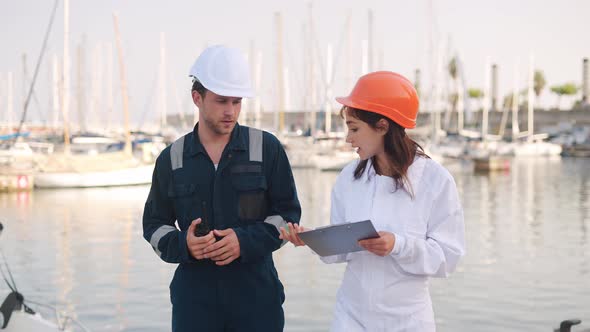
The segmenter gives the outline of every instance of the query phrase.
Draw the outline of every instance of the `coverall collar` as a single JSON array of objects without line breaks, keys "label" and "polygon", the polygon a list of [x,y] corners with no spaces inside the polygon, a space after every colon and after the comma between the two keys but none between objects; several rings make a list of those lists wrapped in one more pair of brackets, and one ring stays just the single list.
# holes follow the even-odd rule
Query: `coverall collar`
[{"label": "coverall collar", "polygon": [[[227,148],[232,150],[245,151],[247,144],[246,139],[246,135],[241,134],[245,129],[237,123],[232,131],[230,139]],[[198,129],[199,123],[197,123],[194,128],[192,133],[193,137],[193,140],[189,140],[190,143],[185,145],[184,153],[189,156],[193,156],[201,153],[206,154],[206,150],[200,141],[198,134]]]}]

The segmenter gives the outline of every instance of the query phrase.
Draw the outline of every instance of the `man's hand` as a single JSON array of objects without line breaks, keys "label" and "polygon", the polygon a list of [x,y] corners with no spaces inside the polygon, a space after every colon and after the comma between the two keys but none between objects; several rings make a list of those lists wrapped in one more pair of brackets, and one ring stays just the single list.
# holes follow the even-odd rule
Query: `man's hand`
[{"label": "man's hand", "polygon": [[234,230],[230,228],[223,230],[214,230],[213,234],[218,237],[222,237],[222,239],[210,245],[204,249],[205,257],[213,260],[219,266],[226,265],[240,257],[240,247],[238,238]]},{"label": "man's hand", "polygon": [[389,232],[380,231],[379,233],[378,231],[379,237],[377,238],[361,240],[357,243],[370,252],[375,254],[379,256],[385,256],[389,254],[393,249],[395,242],[395,235]]},{"label": "man's hand", "polygon": [[189,252],[192,256],[198,260],[204,259],[204,249],[209,246],[215,243],[216,241],[212,231],[205,235],[200,237],[194,235],[195,230],[196,226],[201,222],[201,218],[196,219],[192,221],[192,222],[188,229],[186,241]]}]

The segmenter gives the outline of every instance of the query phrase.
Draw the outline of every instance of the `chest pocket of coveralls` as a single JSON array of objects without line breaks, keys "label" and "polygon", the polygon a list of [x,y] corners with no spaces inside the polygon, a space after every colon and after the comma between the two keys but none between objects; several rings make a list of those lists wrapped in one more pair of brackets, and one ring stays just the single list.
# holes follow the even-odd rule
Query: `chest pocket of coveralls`
[{"label": "chest pocket of coveralls", "polygon": [[267,184],[266,177],[258,172],[254,173],[248,172],[255,169],[262,169],[256,165],[252,165],[246,168],[237,164],[232,170],[232,183],[237,192],[237,202],[238,216],[241,221],[250,221],[261,220],[267,217],[268,209]]},{"label": "chest pocket of coveralls", "polygon": [[190,214],[195,208],[199,206],[198,201],[196,190],[196,185],[192,184],[171,184],[168,191],[168,196],[172,199],[174,207],[174,211],[180,224],[192,220]]}]

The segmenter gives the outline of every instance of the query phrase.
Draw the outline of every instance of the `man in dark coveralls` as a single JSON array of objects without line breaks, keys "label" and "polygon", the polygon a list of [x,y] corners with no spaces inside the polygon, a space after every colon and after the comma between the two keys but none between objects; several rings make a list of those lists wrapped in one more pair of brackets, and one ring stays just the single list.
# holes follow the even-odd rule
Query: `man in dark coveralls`
[{"label": "man in dark coveralls", "polygon": [[242,98],[252,96],[248,64],[239,50],[222,46],[213,46],[204,50],[190,70],[193,79],[192,98],[199,110],[199,120],[193,130],[162,151],[156,162],[150,192],[145,205],[143,217],[143,235],[160,258],[166,262],[178,264],[170,288],[172,307],[172,330],[176,332],[209,331],[282,331],[284,326],[284,291],[273,263],[272,252],[283,246],[278,230],[288,222],[299,223],[301,211],[291,168],[284,150],[277,138],[270,133],[237,124]]}]

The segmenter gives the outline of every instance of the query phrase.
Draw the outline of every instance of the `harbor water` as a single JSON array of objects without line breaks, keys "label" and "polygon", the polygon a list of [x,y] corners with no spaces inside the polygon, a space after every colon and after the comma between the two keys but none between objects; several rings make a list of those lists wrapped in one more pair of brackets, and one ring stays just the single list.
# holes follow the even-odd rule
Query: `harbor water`
[{"label": "harbor water", "polygon": [[[444,163],[455,178],[465,211],[467,253],[454,274],[449,279],[431,279],[431,289],[438,330],[443,332],[468,331],[553,331],[563,319],[580,318],[584,327],[590,328],[590,159],[515,159],[509,172],[475,174],[470,165],[459,161]],[[56,305],[60,311],[69,313],[93,331],[169,331],[171,312],[168,287],[175,266],[161,261],[142,237],[141,216],[149,186],[55,190],[0,194],[0,221],[5,225],[0,244],[19,291],[32,301]],[[307,248],[296,248],[289,244],[274,253],[276,266],[286,291],[285,313],[286,319],[285,331],[328,331],[335,297],[345,265],[325,265]],[[306,169],[293,170],[303,211],[302,224],[309,228],[329,224],[330,195],[337,173]],[[0,291],[3,299],[9,290],[3,281]]]}]

